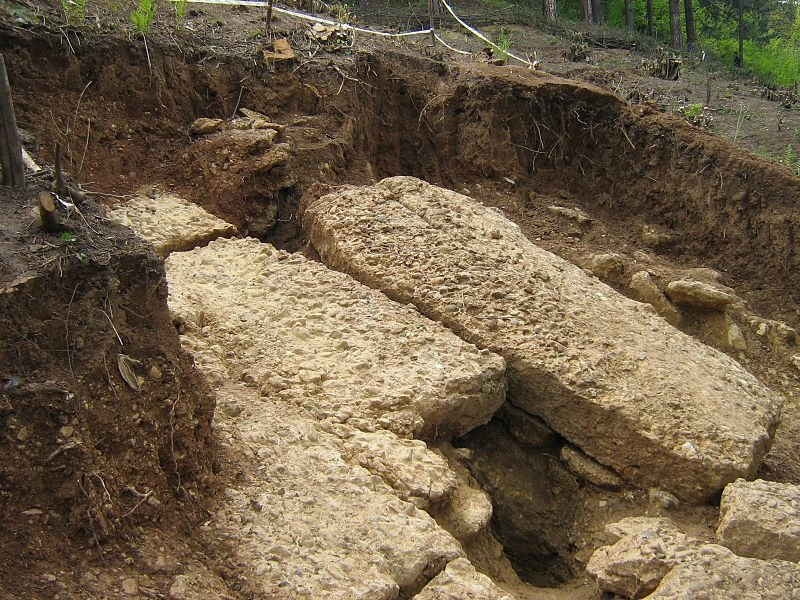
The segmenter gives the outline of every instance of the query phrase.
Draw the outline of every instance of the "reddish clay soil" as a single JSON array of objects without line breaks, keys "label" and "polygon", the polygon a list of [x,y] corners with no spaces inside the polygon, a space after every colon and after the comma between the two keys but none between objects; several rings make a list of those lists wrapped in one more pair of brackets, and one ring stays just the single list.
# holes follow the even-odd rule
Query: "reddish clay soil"
[{"label": "reddish clay soil", "polygon": [[[266,64],[260,54],[263,39],[243,35],[260,24],[258,14],[207,10],[197,17],[196,33],[159,31],[147,43],[87,31],[29,30],[0,24],[0,50],[6,59],[25,145],[39,162],[52,162],[55,141],[66,147],[66,168],[94,198],[63,225],[74,240],[37,232],[30,210],[39,190],[53,186],[46,172],[25,194],[1,192],[8,208],[0,221],[0,285],[3,289],[0,349],[0,511],[5,525],[0,547],[0,590],[12,597],[52,597],[53,593],[82,594],[81,568],[105,562],[119,580],[128,572],[148,572],[154,590],[168,588],[169,570],[144,562],[130,549],[179,539],[170,560],[192,560],[191,540],[180,533],[200,523],[217,484],[212,473],[226,459],[215,450],[210,428],[213,400],[180,346],[166,307],[163,262],[129,232],[109,223],[95,202],[111,205],[145,184],[159,184],[245,229],[271,203],[278,203],[278,223],[265,239],[293,251],[305,247],[295,219],[301,196],[333,185],[366,183],[389,175],[413,175],[473,196],[506,212],[534,242],[573,261],[597,252],[619,252],[630,260],[625,272],[610,282],[623,292],[636,263],[665,278],[693,267],[714,267],[758,316],[800,324],[800,180],[784,169],[648,106],[631,106],[604,89],[514,67],[497,67],[437,54],[429,57],[399,44],[360,40],[352,52],[302,54],[295,62]],[[735,357],[787,398],[784,422],[760,476],[800,484],[799,380],[789,361],[796,346],[769,347],[747,331],[748,351]],[[249,146],[192,142],[187,126],[198,117],[230,118],[238,106],[256,110],[287,127],[281,147],[286,156],[270,165],[252,159]],[[583,208],[601,225],[587,230],[560,219],[546,209],[553,204]],[[639,236],[644,223],[669,232],[675,242],[659,252],[644,248]],[[117,364],[120,352],[131,357],[144,384],[138,393],[122,380]],[[304,25],[282,21],[279,28],[302,50]],[[688,319],[685,330],[702,337],[701,323]],[[56,572],[62,587],[41,576]],[[208,33],[217,32],[223,41],[212,45]]]}]

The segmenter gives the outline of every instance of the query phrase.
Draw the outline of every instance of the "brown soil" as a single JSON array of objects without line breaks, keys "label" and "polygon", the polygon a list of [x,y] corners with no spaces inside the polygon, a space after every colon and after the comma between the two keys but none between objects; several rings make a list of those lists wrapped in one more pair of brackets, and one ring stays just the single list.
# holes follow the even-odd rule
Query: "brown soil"
[{"label": "brown soil", "polygon": [[[643,223],[671,231],[676,241],[668,250],[648,253],[647,267],[664,276],[697,266],[717,268],[756,315],[784,320],[795,328],[800,321],[799,180],[783,168],[741,152],[730,144],[646,106],[630,106],[602,88],[524,70],[422,55],[399,44],[361,41],[351,54],[318,54],[287,65],[263,63],[259,38],[241,38],[260,22],[256,13],[207,10],[197,17],[196,35],[155,35],[148,43],[150,66],[141,42],[74,31],[69,45],[59,32],[25,31],[0,25],[0,49],[8,65],[20,125],[27,133],[26,146],[40,161],[51,160],[55,140],[67,147],[66,165],[99,202],[111,204],[145,184],[160,184],[245,229],[272,204],[278,204],[278,223],[265,239],[294,251],[304,246],[296,221],[299,198],[315,184],[365,183],[388,175],[414,175],[473,196],[502,209],[538,244],[570,259],[608,250],[635,257]],[[66,224],[76,241],[38,234],[29,211],[37,190],[52,185],[43,177],[26,196],[3,193],[11,204],[2,219],[0,278],[3,288],[20,279],[15,291],[2,293],[4,321],[0,326],[0,381],[16,383],[0,395],[3,535],[0,592],[31,597],[53,589],[41,575],[60,570],[68,590],[81,590],[77,566],[107,565],[117,585],[126,572],[148,572],[154,589],[166,590],[170,574],[131,554],[131,548],[175,541],[174,560],[201,555],[181,533],[198,523],[213,484],[210,474],[215,455],[209,429],[213,406],[205,386],[180,348],[166,308],[162,261],[125,230],[111,225],[91,202]],[[739,359],[787,398],[784,423],[761,475],[800,484],[798,381],[788,362],[796,347],[768,348],[748,333],[749,350]],[[192,142],[187,127],[197,117],[229,118],[237,106],[251,108],[288,127],[280,141],[286,157],[265,165],[257,147],[218,138]],[[566,579],[574,565],[562,560],[576,551],[564,530],[542,534],[563,542],[534,555],[552,555],[553,565],[527,565],[528,578],[545,583]],[[550,204],[581,206],[601,224],[586,231],[547,212]],[[146,379],[141,393],[123,383],[116,365],[120,351],[141,362],[135,369]],[[280,24],[293,40],[302,40],[302,25]],[[229,50],[209,45],[209,32],[221,35]],[[538,506],[541,514],[552,514],[553,507],[547,497]],[[701,327],[689,320],[685,329],[702,337]],[[489,443],[487,453],[475,462],[492,462]],[[490,429],[475,436],[503,437]],[[22,514],[31,507],[43,511],[41,515]],[[230,21],[213,27],[220,14]]]}]

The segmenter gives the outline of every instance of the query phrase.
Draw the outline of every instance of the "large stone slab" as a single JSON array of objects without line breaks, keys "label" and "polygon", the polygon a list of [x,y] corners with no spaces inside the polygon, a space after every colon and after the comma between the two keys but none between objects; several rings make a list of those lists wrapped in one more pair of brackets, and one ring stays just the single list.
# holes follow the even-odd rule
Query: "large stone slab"
[{"label": "large stone slab", "polygon": [[153,192],[149,195],[142,194],[112,209],[108,214],[112,219],[131,228],[140,237],[152,243],[158,253],[165,257],[175,251],[183,251],[207,244],[209,241],[222,237],[231,237],[237,234],[236,227],[209,213],[199,206],[174,195]]},{"label": "large stone slab", "polygon": [[[214,422],[222,446],[238,457],[235,466],[237,477],[228,483],[224,499],[212,508],[211,516],[198,534],[202,542],[223,563],[236,566],[239,577],[248,582],[253,597],[268,599],[338,599],[365,598],[385,600],[411,596],[454,560],[465,556],[460,544],[423,511],[397,496],[397,491],[372,472],[346,459],[341,450],[340,438],[298,407],[283,405],[264,398],[246,384],[229,382],[216,389],[221,408]],[[234,404],[243,410],[237,417],[225,409]]]},{"label": "large stone slab", "polygon": [[623,478],[641,487],[664,487],[685,499],[705,502],[735,478],[753,476],[771,441],[783,401],[732,359],[675,330],[644,305],[625,298],[571,264],[534,245],[504,216],[462,195],[410,178],[390,178],[372,187],[344,189],[321,198],[306,210],[303,221],[313,244],[325,262],[402,302],[413,302],[422,313],[447,325],[468,341],[502,354],[508,361],[511,402],[537,416],[596,460],[615,469]]},{"label": "large stone slab", "polygon": [[174,253],[166,260],[172,315],[183,331],[182,343],[217,390],[216,426],[221,444],[237,458],[237,479],[230,483],[207,528],[205,542],[242,570],[239,575],[252,583],[252,593],[258,598],[410,598],[453,561],[465,555],[458,541],[425,512],[449,515],[454,532],[471,532],[473,513],[461,510],[460,482],[444,457],[413,436],[448,438],[466,432],[489,419],[505,399],[504,359],[460,340],[448,330],[341,273],[251,239],[220,239],[192,252]]},{"label": "large stone slab", "polygon": [[800,562],[800,486],[760,480],[752,481],[738,480],[726,487],[722,495],[720,507],[720,521],[717,530],[717,538],[719,543],[727,547],[740,556]]},{"label": "large stone slab", "polygon": [[709,600],[800,600],[800,567],[795,563],[774,560],[764,561],[756,559],[739,557],[717,545],[717,552],[710,553],[696,561],[683,563],[672,570],[662,581],[659,587],[646,599],[650,600]]},{"label": "large stone slab", "polygon": [[385,429],[399,436],[429,439],[458,437],[489,420],[505,400],[504,360],[497,355],[465,342],[443,327],[421,316],[413,307],[404,306],[338,272],[298,255],[289,254],[253,239],[220,239],[191,252],[171,254],[166,263],[170,291],[169,306],[185,328],[184,346],[209,365],[217,364],[222,379],[245,380],[265,394],[302,407],[319,420],[342,423],[367,432]]}]

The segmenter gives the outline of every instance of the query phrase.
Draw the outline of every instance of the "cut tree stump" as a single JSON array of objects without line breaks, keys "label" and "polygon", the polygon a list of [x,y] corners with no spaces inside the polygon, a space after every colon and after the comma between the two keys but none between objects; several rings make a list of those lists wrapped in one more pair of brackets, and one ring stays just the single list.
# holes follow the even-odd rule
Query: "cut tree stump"
[{"label": "cut tree stump", "polygon": [[52,196],[49,192],[42,192],[38,195],[38,208],[42,229],[49,232],[56,232],[60,229],[60,225],[58,217],[58,211]]},{"label": "cut tree stump", "polygon": [[0,167],[2,171],[3,183],[19,189],[25,188],[25,169],[22,157],[22,152],[12,100],[10,86],[3,58],[0,54]]}]

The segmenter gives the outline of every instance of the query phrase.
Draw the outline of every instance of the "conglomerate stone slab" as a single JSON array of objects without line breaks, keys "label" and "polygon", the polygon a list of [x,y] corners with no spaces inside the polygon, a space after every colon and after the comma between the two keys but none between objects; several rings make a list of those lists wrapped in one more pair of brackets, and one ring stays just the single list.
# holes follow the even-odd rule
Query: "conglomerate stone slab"
[{"label": "conglomerate stone slab", "polygon": [[800,562],[800,486],[789,484],[760,480],[752,481],[738,480],[726,487],[722,495],[720,507],[720,521],[717,530],[717,538],[719,543],[727,547],[740,556],[765,559],[775,559]]},{"label": "conglomerate stone slab", "polygon": [[341,273],[297,255],[284,252],[253,239],[220,239],[203,248],[174,254],[167,259],[170,310],[185,320],[187,348],[202,345],[206,351],[217,352],[233,377],[251,382],[266,395],[274,394],[301,405],[318,418],[345,423],[367,432],[384,428],[402,437],[445,438],[462,435],[488,421],[505,400],[504,362],[499,356],[465,342],[443,327],[422,317],[413,307],[403,306]]},{"label": "conglomerate stone slab", "polygon": [[189,250],[206,244],[210,241],[222,237],[231,237],[237,234],[236,227],[209,213],[199,206],[173,195],[154,192],[151,196],[145,195],[137,196],[111,210],[108,215],[114,220],[129,227],[140,237],[152,243],[158,253],[165,257],[172,252]]},{"label": "conglomerate stone slab", "polygon": [[422,313],[447,325],[463,338],[506,357],[512,403],[537,416],[592,457],[640,487],[661,487],[691,501],[706,501],[736,478],[752,476],[770,445],[783,401],[732,359],[675,330],[644,305],[625,298],[570,263],[534,245],[507,218],[465,196],[407,177],[396,177],[370,187],[344,189],[324,196],[305,210],[304,225],[323,261],[397,300],[414,303]]},{"label": "conglomerate stone slab", "polygon": [[708,553],[695,561],[683,563],[673,569],[666,575],[657,589],[645,598],[653,600],[800,600],[800,566],[791,562],[775,560],[762,560],[740,557],[720,546],[707,545]]},{"label": "conglomerate stone slab", "polygon": [[[216,505],[198,535],[220,560],[242,569],[256,599],[352,599],[389,600],[414,594],[450,562],[465,556],[460,544],[425,512],[397,496],[396,491],[371,471],[348,461],[341,451],[341,438],[298,407],[277,403],[262,396],[243,382],[227,382],[216,388],[220,407],[214,422],[222,446],[239,455],[236,478],[229,482],[223,500]],[[243,412],[234,417],[226,408],[235,405]]]},{"label": "conglomerate stone slab", "polygon": [[445,570],[440,573],[429,583],[414,598],[418,600],[514,600],[512,596],[508,594],[494,584],[490,578],[485,575],[478,573],[469,561],[465,559],[458,559],[449,563]]},{"label": "conglomerate stone slab", "polygon": [[194,251],[172,254],[166,263],[170,291],[169,308],[186,323],[185,347],[201,356],[212,354],[234,380],[248,381],[265,395],[273,395],[303,407],[320,420],[344,423],[367,432],[385,429],[403,437],[431,439],[457,437],[488,421],[505,400],[504,360],[497,355],[465,342],[443,327],[421,316],[413,307],[400,305],[341,273],[297,255],[289,254],[253,239],[220,239]]}]

